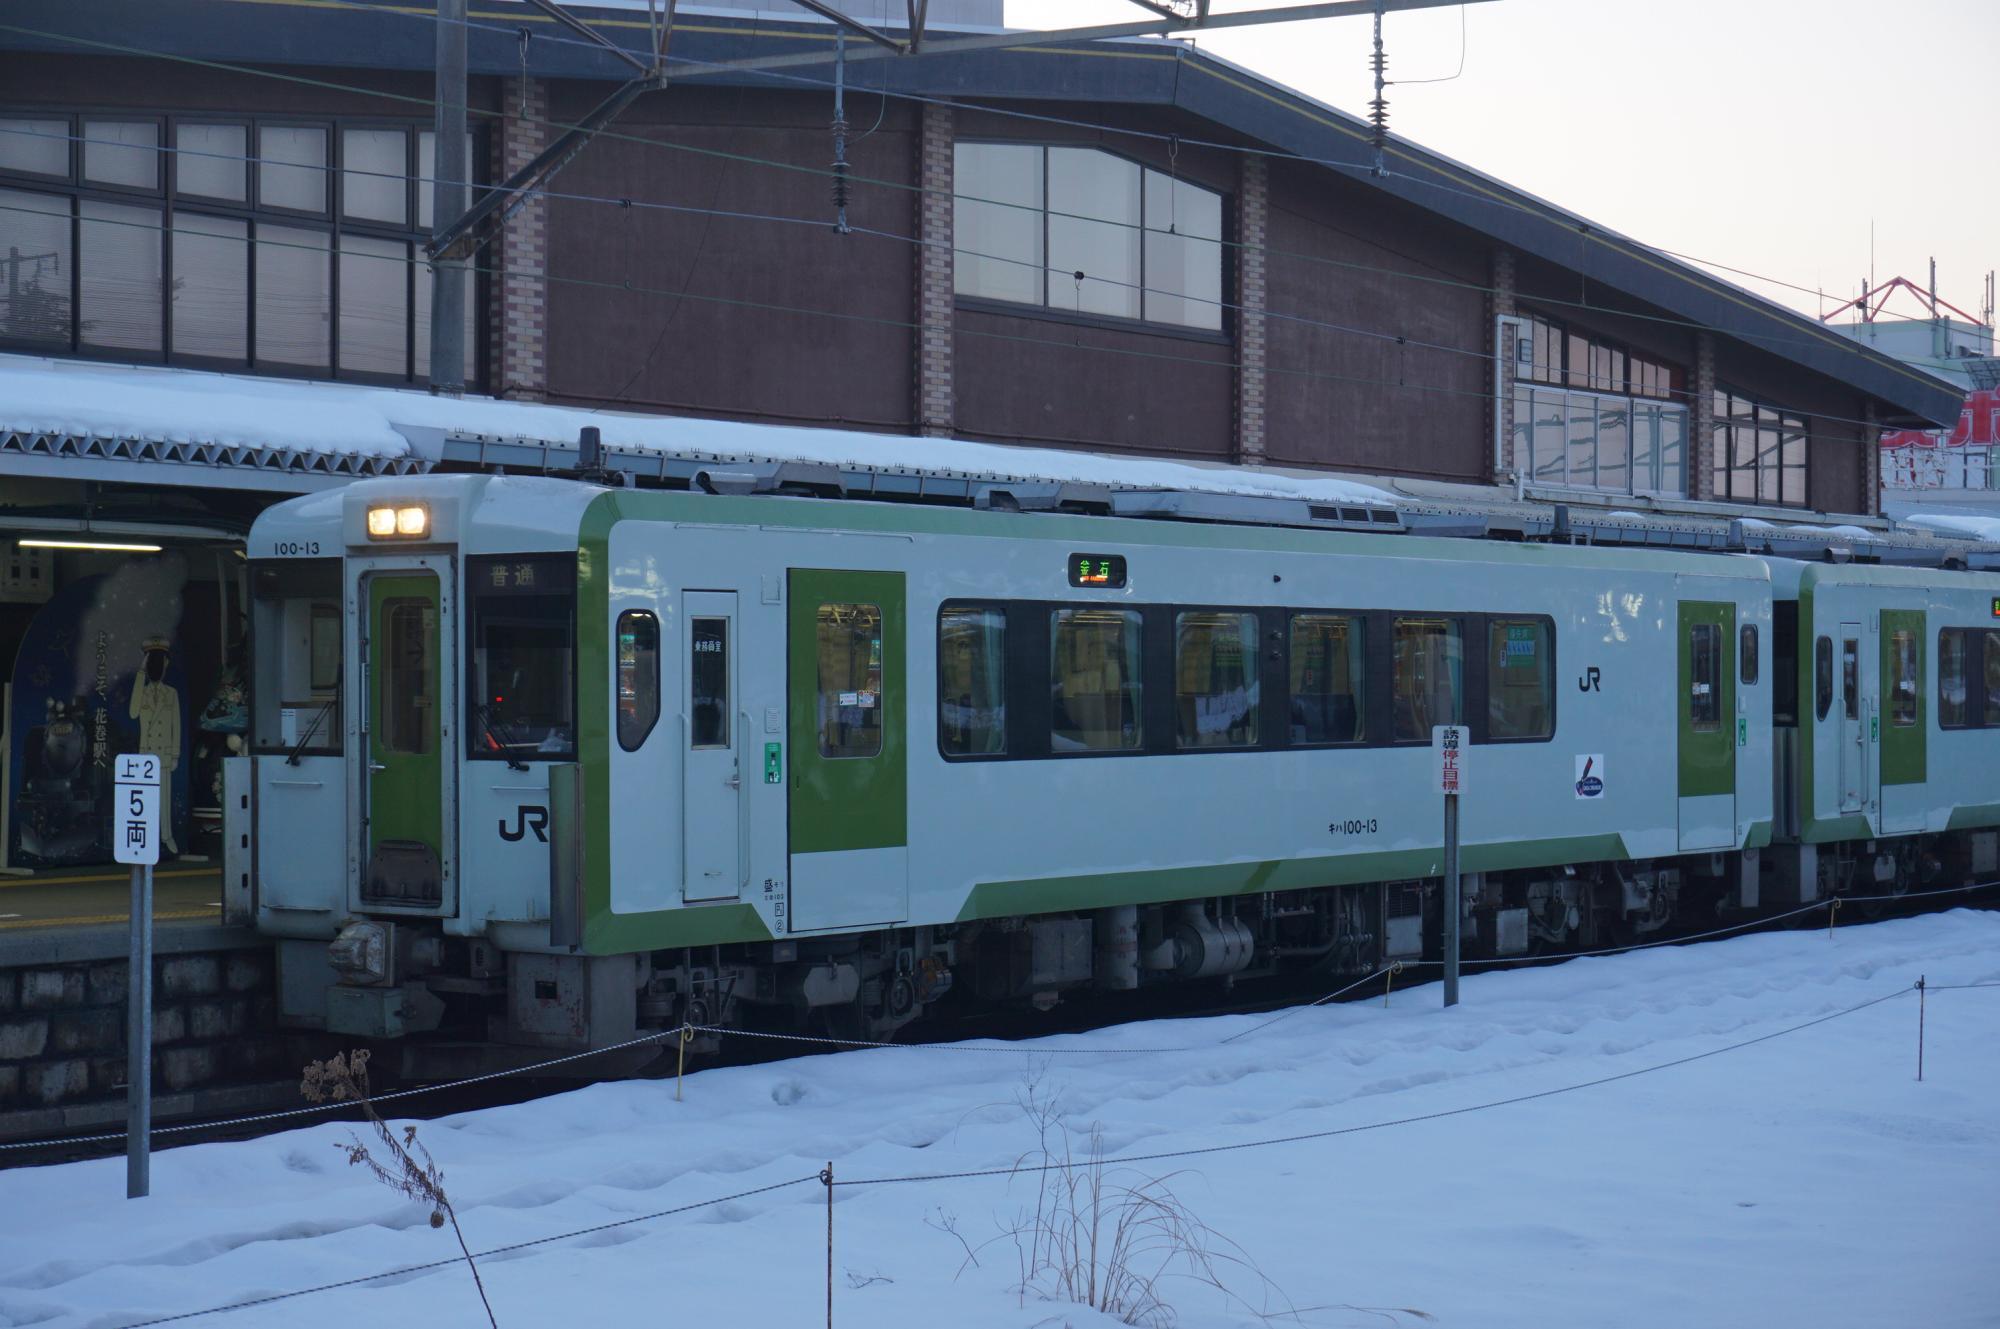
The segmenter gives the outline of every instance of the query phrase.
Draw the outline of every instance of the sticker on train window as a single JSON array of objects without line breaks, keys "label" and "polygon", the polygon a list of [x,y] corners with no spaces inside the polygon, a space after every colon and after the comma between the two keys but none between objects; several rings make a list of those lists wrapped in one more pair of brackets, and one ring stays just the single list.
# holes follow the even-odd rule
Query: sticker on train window
[{"label": "sticker on train window", "polygon": [[1082,553],[1073,553],[1068,560],[1069,585],[1080,587],[1123,589],[1127,583],[1127,562],[1125,556]]}]

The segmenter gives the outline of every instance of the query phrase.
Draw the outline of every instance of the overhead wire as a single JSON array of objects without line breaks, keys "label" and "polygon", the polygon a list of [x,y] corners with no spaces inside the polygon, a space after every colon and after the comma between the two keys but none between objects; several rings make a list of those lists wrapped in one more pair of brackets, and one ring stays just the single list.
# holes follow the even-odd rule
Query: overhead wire
[{"label": "overhead wire", "polygon": [[[1228,143],[1174,134],[928,94],[851,83],[854,91],[874,91],[884,98],[1157,141],[1176,142],[1228,153],[1316,164],[1375,177],[1374,165],[1239,143]],[[786,70],[738,70],[726,63],[671,52],[666,62],[820,89],[832,89],[832,80]],[[1483,202],[1502,204],[1538,217],[1603,235],[1611,233],[1580,218],[1552,216],[1555,205],[1537,208],[1509,199],[1462,190],[1433,181],[1391,172],[1399,180],[1450,190]],[[1826,291],[1633,239],[1629,242],[1654,252],[1824,299],[1831,298]],[[390,10],[359,0],[320,0],[328,5],[396,16],[434,24],[449,21],[482,31],[501,32],[503,28],[471,18],[447,20],[434,13],[410,10]],[[1432,79],[1390,80],[1392,86],[1450,82],[1462,76],[1466,54],[1465,24],[1467,6],[1460,5],[1461,45],[1459,68],[1450,76]],[[549,33],[550,42],[582,48],[602,57],[611,55],[601,45],[579,38]],[[1914,322],[1930,321],[1916,316],[1891,315],[1891,319]],[[977,200],[1003,206],[1021,206],[997,200]],[[1170,45],[1165,49],[1178,55],[1182,48]],[[891,185],[896,182],[876,181],[870,183]]]},{"label": "overhead wire", "polygon": [[[973,111],[1214,150],[1325,166],[1366,176],[1375,174],[1370,164],[1208,140],[950,99],[864,87],[857,91],[876,91],[882,96]],[[387,99],[435,108],[435,99],[334,82],[252,66],[231,64],[0,23],[0,31],[14,31],[49,39],[107,48],[117,52]],[[789,172],[832,178],[830,169],[628,133],[604,127],[593,131],[596,137],[684,153],[736,161]],[[1671,253],[1578,220],[1552,215],[1553,208],[1537,208],[1495,195],[1470,191],[1408,174],[1389,172],[1395,180],[1448,191],[1486,204],[1505,206],[1603,240],[1610,237],[1662,255]],[[1254,248],[1266,254],[1416,280],[1429,280],[1493,294],[1496,288],[1460,279],[1436,278],[1378,265],[1359,264],[1308,253],[1247,244],[1226,238],[1210,241],[1226,248]],[[1697,330],[1708,330],[1708,324],[1672,316],[1650,315],[1587,301],[1513,292],[1530,301]],[[1144,229],[1141,223],[1114,221],[1000,199],[950,193],[954,199],[1127,229]],[[849,173],[850,181],[898,191],[944,195],[950,192],[918,183]],[[442,21],[435,14],[382,8],[356,0],[319,0],[325,4],[433,23]],[[1771,334],[1744,332],[1735,334],[1743,340],[1775,346],[1831,346],[1841,341],[1803,341]],[[758,70],[754,74],[831,89],[832,83],[782,71]],[[568,131],[582,126],[547,117],[512,117],[541,127]],[[727,65],[676,54],[668,62],[725,69]],[[507,111],[469,106],[468,113],[492,120],[509,119]],[[605,55],[601,47],[577,39],[545,34],[545,40],[577,45]],[[576,200],[627,205],[629,200],[573,194]],[[1682,260],[1728,268],[1712,261],[1674,253]],[[491,192],[495,185],[468,183],[473,190]],[[472,20],[458,20],[487,31],[500,30]],[[1804,319],[1806,315],[1776,305],[1780,311]],[[1778,278],[1758,278],[1784,285]],[[552,198],[555,191],[536,190]]]}]

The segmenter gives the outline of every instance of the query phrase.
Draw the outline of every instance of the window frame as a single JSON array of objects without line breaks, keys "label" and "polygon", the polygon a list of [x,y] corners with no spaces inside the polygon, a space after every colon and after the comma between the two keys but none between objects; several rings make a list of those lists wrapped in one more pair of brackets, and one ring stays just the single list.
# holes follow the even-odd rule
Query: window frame
[{"label": "window frame", "polygon": [[1815,722],[1824,722],[1832,712],[1837,692],[1837,670],[1831,634],[1820,634],[1814,638],[1813,665],[1813,705]]},{"label": "window frame", "polygon": [[1476,704],[1473,696],[1475,672],[1484,677],[1484,650],[1477,657],[1477,666],[1466,650],[1468,639],[1485,642],[1484,615],[1442,610],[1395,609],[1387,612],[1386,644],[1388,648],[1389,675],[1385,681],[1390,726],[1384,736],[1385,746],[1404,748],[1427,747],[1434,741],[1432,733],[1397,738],[1395,661],[1396,625],[1402,621],[1418,622],[1438,619],[1457,629],[1460,674],[1456,698],[1458,719],[1442,723],[1471,728],[1470,717],[1477,716],[1481,722],[1473,736],[1475,746],[1483,741],[1487,703],[1483,686]]},{"label": "window frame", "polygon": [[[1683,718],[1692,733],[1707,734],[1723,731],[1725,722],[1722,705],[1722,687],[1727,680],[1724,665],[1724,633],[1720,626],[1712,622],[1698,621],[1687,624],[1688,640],[1688,683],[1691,691],[1686,695]],[[1711,653],[1709,691],[1705,694],[1692,691],[1702,682],[1703,655]],[[1702,648],[1705,638],[1710,644],[1707,652]]]},{"label": "window frame", "polygon": [[[46,108],[10,103],[0,106],[0,120],[62,121],[68,137],[68,175],[60,176],[0,168],[0,187],[41,194],[67,207],[68,235],[67,324],[60,339],[0,338],[0,350],[118,363],[164,364],[252,373],[264,377],[424,387],[431,379],[418,371],[418,253],[431,228],[418,225],[420,136],[432,130],[429,122],[392,116],[335,114],[316,116],[176,108],[146,114],[123,107],[81,102]],[[89,199],[131,205],[153,200],[161,211],[162,268],[159,329],[154,346],[142,350],[90,345],[81,326],[82,202]],[[173,340],[173,295],[177,274],[176,245],[182,212],[247,223],[242,359],[181,353]],[[258,357],[258,244],[264,224],[326,233],[328,239],[327,350],[322,362],[304,365]],[[345,369],[340,345],[342,238],[351,235],[403,244],[405,251],[403,369],[399,374]],[[346,129],[393,128],[405,132],[406,226],[345,217],[343,146]],[[326,136],[326,209],[313,213],[263,203],[260,133],[267,128],[318,129]],[[152,190],[87,181],[83,174],[83,124],[89,119],[157,122],[160,169]],[[180,190],[179,134],[182,124],[239,127],[245,132],[244,196],[240,201]],[[492,348],[488,346],[490,277],[474,271],[468,284],[472,370],[467,387],[485,384],[491,377]],[[474,193],[482,187],[491,127],[476,124],[469,131]]]},{"label": "window frame", "polygon": [[[1117,330],[1133,330],[1223,345],[1234,344],[1237,309],[1235,264],[1228,257],[1235,245],[1233,193],[1160,167],[1140,157],[1091,142],[1054,142],[1040,139],[981,135],[954,139],[954,207],[959,199],[1029,212],[1027,206],[959,192],[955,152],[959,143],[1034,148],[1040,152],[1041,202],[1036,211],[1040,219],[1041,259],[1038,276],[1041,294],[1038,302],[1017,301],[994,296],[954,293],[954,307],[970,311]],[[1060,308],[1049,304],[1050,216],[1068,217],[1074,214],[1052,212],[1049,203],[1049,150],[1078,149],[1098,152],[1139,167],[1138,270],[1138,281],[1132,289],[1138,298],[1139,316],[1127,317]],[[1218,196],[1221,235],[1214,243],[1218,250],[1217,328],[1145,318],[1147,283],[1145,185],[1148,172],[1168,176],[1174,181]],[[1161,290],[1154,293],[1206,305],[1206,301]]]},{"label": "window frame", "polygon": [[812,741],[817,759],[823,761],[863,761],[880,759],[888,749],[886,730],[888,722],[885,716],[886,682],[889,663],[885,657],[880,665],[883,682],[878,688],[876,710],[878,721],[874,729],[875,746],[872,751],[830,752],[826,745],[826,721],[821,707],[827,694],[820,644],[821,613],[830,607],[873,609],[875,617],[875,644],[878,651],[886,647],[887,635],[887,615],[883,604],[875,600],[819,599],[815,607],[814,667],[812,683],[815,713],[815,723]]},{"label": "window frame", "polygon": [[1738,682],[1740,686],[1753,687],[1759,684],[1761,673],[1760,646],[1760,635],[1757,624],[1745,620],[1738,626],[1738,661],[1739,669]]},{"label": "window frame", "polygon": [[[1757,395],[1718,382],[1711,395],[1712,482],[1714,501],[1810,510],[1812,503],[1812,469],[1813,441],[1812,418],[1808,413],[1778,404]],[[1775,436],[1776,465],[1766,468],[1762,463],[1760,436],[1767,431]],[[1795,502],[1785,498],[1786,477],[1794,472],[1798,475],[1799,497]],[[1785,461],[1787,444],[1794,435],[1798,439],[1800,460],[1796,466]],[[1768,471],[1775,476],[1776,492],[1771,498],[1763,496],[1760,478]],[[1737,455],[1748,445],[1747,462]],[[1743,492],[1743,477],[1747,477],[1748,494]]]},{"label": "window frame", "polygon": [[[1169,608],[1168,627],[1172,642],[1172,671],[1170,677],[1170,699],[1174,709],[1173,739],[1176,750],[1208,752],[1252,752],[1264,747],[1265,722],[1263,699],[1263,646],[1264,630],[1261,616],[1256,609],[1236,608],[1211,609],[1193,606],[1176,605]],[[1183,696],[1194,697],[1224,695],[1213,693],[1183,693],[1181,689],[1183,621],[1193,616],[1205,616],[1218,620],[1227,619],[1248,620],[1249,630],[1243,669],[1246,682],[1249,722],[1254,737],[1247,743],[1203,744],[1189,741],[1181,726],[1180,704]]]},{"label": "window frame", "polygon": [[[1984,728],[1986,704],[1984,668],[1984,639],[1990,634],[1984,629],[1957,627],[1942,627],[1937,631],[1935,697],[1937,723],[1940,730],[1953,731]],[[1963,719],[1953,723],[1947,719],[1952,707],[1945,694],[1946,664],[1949,657],[1946,647],[1947,638],[1957,638],[1961,697],[1956,704]]]}]

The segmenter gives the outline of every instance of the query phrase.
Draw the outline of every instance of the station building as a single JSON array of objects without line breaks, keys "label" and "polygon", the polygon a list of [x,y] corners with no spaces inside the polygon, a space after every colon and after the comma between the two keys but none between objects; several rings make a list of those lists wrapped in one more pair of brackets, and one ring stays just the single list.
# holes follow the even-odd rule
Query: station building
[{"label": "station building", "polygon": [[[636,98],[478,250],[467,308],[467,400],[427,398],[429,340],[435,17],[369,0],[14,0],[0,32],[0,668],[14,679],[6,714],[11,862],[23,862],[22,818],[39,818],[29,864],[91,861],[89,797],[62,763],[142,741],[178,745],[182,834],[193,839],[231,736],[253,591],[238,553],[249,520],[273,499],[383,472],[545,465],[575,438],[576,411],[599,411],[609,443],[635,412],[671,439],[675,420],[840,428],[932,446],[943,470],[966,440],[1067,453],[1354,476],[1404,495],[1497,494],[1590,510],[1839,522],[1881,530],[1876,438],[1883,429],[1939,427],[1959,418],[1960,394],[1925,371],[1463,165],[1393,136],[1378,151],[1367,123],[1182,42],[1148,39],[884,58],[802,10],[679,8],[666,87]],[[631,74],[618,58],[525,5],[475,0],[469,33],[475,195],[531,160]],[[933,0],[933,39],[998,27],[1000,0]],[[652,40],[646,9],[572,7],[600,32],[635,52]],[[176,690],[180,729],[141,734],[140,684]],[[750,57],[808,57],[761,73],[731,65]],[[497,422],[490,399],[542,405]]]}]

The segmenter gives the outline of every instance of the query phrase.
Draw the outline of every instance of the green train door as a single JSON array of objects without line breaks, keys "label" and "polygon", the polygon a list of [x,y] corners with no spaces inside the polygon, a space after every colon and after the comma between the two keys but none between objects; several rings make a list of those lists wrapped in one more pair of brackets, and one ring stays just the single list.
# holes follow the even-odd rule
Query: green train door
[{"label": "green train door", "polygon": [[443,907],[443,740],[444,650],[439,580],[435,571],[398,569],[364,575],[367,628],[363,643],[366,730],[362,804],[365,860],[361,886],[362,904],[433,910]]},{"label": "green train door", "polygon": [[908,788],[907,637],[904,578],[902,573],[791,569],[788,598],[788,677],[790,928],[805,931],[900,922],[908,917],[907,792]]},{"label": "green train door", "polygon": [[1735,692],[1734,634],[1737,607],[1731,602],[1681,601],[1678,608],[1678,747],[1677,774],[1679,849],[1686,851],[1731,848],[1737,844],[1735,800],[1738,721]]},{"label": "green train door", "polygon": [[1926,824],[1927,736],[1929,717],[1926,702],[1926,612],[1921,610],[1881,610],[1880,618],[1878,782],[1880,793],[1880,831],[1885,834],[1922,831]]}]

